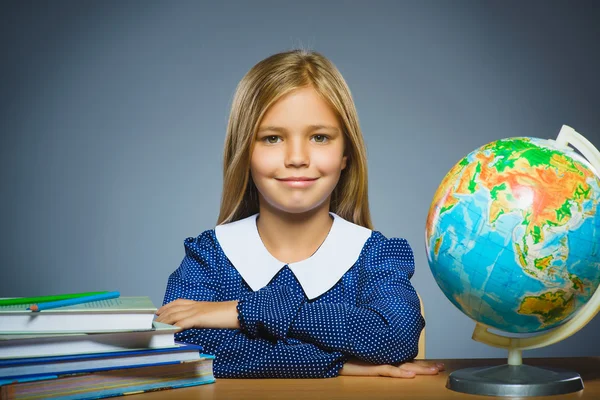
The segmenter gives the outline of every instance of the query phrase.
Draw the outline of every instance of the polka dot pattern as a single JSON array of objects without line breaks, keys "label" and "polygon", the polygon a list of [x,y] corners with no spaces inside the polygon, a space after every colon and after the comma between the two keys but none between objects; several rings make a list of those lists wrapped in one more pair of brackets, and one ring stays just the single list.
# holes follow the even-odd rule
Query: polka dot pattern
[{"label": "polka dot pattern", "polygon": [[164,304],[180,298],[202,301],[220,301],[239,300],[238,310],[241,329],[190,329],[176,334],[176,340],[202,345],[205,352],[215,354],[214,371],[216,377],[261,378],[324,378],[337,376],[344,362],[353,357],[377,364],[390,364],[403,362],[414,358],[418,351],[418,339],[424,324],[417,295],[410,282],[414,269],[413,253],[406,240],[397,238],[388,239],[375,230],[365,244],[357,261],[331,289],[316,299],[308,300],[301,286],[288,266],[284,266],[265,287],[255,292],[248,286],[224,254],[212,229],[195,238],[187,238],[184,243],[186,254],[179,268],[169,276]]}]

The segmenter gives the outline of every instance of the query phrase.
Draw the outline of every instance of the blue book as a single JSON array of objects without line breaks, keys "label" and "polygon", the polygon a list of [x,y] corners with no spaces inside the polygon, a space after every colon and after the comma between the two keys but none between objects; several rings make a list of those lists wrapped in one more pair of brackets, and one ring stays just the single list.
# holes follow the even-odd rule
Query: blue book
[{"label": "blue book", "polygon": [[0,380],[31,377],[60,375],[107,370],[121,369],[201,360],[205,355],[201,355],[202,347],[195,345],[183,343],[177,343],[176,347],[152,349],[135,350],[116,352],[68,355],[45,357],[14,358],[0,360]]}]

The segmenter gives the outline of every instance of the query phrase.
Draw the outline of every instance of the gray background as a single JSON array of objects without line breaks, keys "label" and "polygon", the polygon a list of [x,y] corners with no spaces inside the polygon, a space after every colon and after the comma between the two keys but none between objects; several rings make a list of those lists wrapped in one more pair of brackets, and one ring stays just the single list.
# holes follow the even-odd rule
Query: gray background
[{"label": "gray background", "polygon": [[[592,2],[526,1],[353,2],[349,1],[159,2],[39,2],[6,2],[0,12],[0,183],[0,296],[27,296],[93,290],[119,290],[124,295],[149,295],[157,305],[161,304],[168,275],[178,266],[183,256],[183,239],[214,227],[219,210],[222,150],[228,114],[236,84],[252,65],[271,54],[297,47],[311,48],[326,54],[343,73],[355,98],[368,150],[371,210],[375,227],[387,236],[405,236],[415,249],[417,267],[413,283],[424,299],[427,324],[427,353],[430,358],[505,357],[505,352],[470,340],[474,323],[452,306],[437,286],[427,264],[424,246],[424,224],[431,198],[445,173],[464,155],[489,141],[512,136],[555,138],[562,124],[569,124],[600,146],[600,41],[599,6]],[[564,342],[543,349],[525,352],[525,357],[600,355],[600,317],[596,317],[587,327]]]}]

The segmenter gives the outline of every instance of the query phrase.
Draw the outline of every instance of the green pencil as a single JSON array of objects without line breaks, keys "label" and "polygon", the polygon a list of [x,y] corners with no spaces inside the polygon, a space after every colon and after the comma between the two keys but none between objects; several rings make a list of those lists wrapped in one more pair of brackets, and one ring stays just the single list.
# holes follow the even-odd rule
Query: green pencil
[{"label": "green pencil", "polygon": [[29,297],[18,298],[4,299],[0,299],[0,306],[4,306],[24,304],[30,304],[44,302],[56,301],[60,300],[71,299],[81,297],[101,294],[108,293],[108,291],[102,291],[100,292],[90,292],[70,294],[53,295],[49,296]]}]

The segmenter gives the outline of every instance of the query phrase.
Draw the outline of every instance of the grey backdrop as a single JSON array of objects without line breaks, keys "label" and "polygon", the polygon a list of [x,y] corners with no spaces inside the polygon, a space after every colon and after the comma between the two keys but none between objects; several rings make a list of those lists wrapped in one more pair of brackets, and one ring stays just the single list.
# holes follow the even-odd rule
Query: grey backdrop
[{"label": "grey backdrop", "polygon": [[[0,10],[0,180],[0,296],[27,296],[79,291],[118,290],[124,295],[149,295],[158,306],[162,302],[166,281],[183,257],[183,239],[215,226],[220,201],[222,149],[229,109],[236,84],[253,64],[273,53],[297,47],[313,48],[325,54],[338,66],[353,91],[368,148],[371,209],[375,227],[387,236],[405,236],[416,250],[416,272],[412,281],[424,299],[427,324],[426,352],[430,358],[505,357],[505,352],[470,340],[474,323],[451,305],[438,288],[427,264],[424,247],[424,223],[432,196],[444,175],[460,158],[477,147],[500,138],[523,135],[555,138],[562,124],[569,124],[600,146],[600,44],[599,8],[594,2],[530,1],[447,1],[423,2],[301,1],[152,2],[143,1],[8,2]],[[600,355],[599,316],[585,328],[560,344],[525,353],[525,357]]]}]

